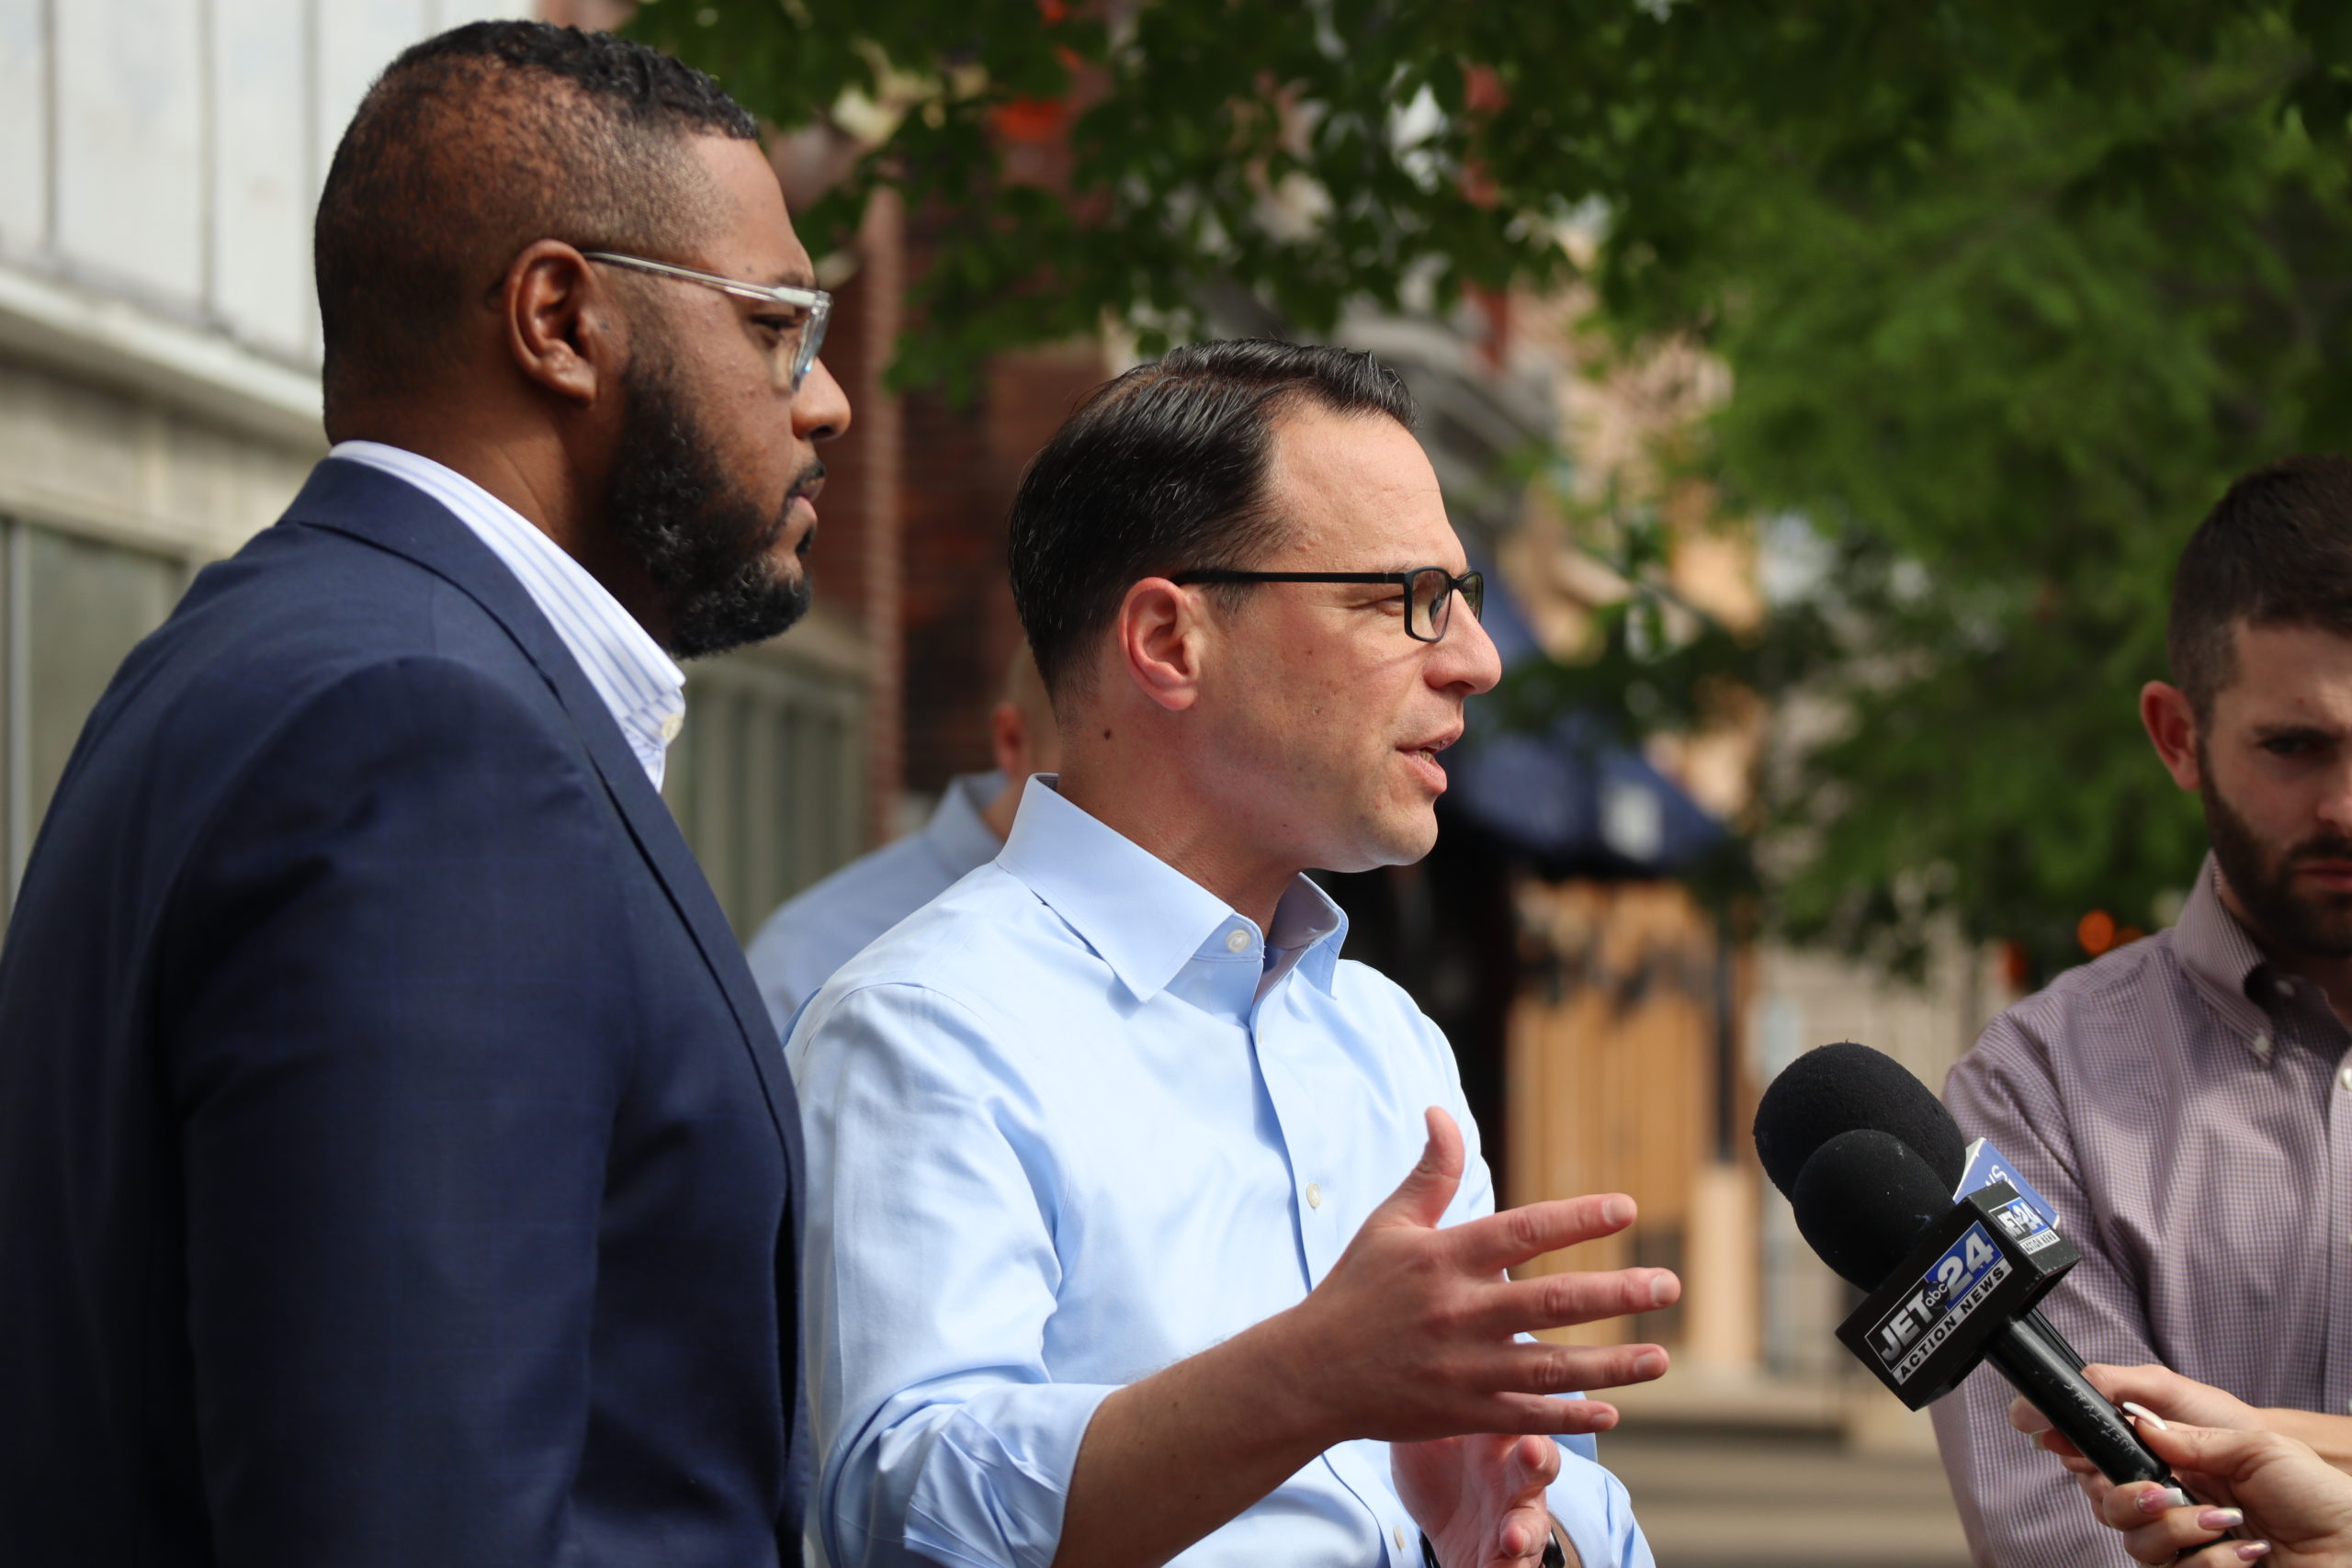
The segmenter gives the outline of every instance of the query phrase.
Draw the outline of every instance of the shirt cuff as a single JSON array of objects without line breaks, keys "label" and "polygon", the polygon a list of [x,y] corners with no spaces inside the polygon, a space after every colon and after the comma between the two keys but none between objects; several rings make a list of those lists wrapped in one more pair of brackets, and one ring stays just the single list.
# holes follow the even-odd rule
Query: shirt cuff
[{"label": "shirt cuff", "polygon": [[896,1471],[906,1484],[902,1540],[907,1550],[936,1562],[976,1568],[1048,1568],[1058,1548],[1070,1476],[1095,1409],[1114,1390],[1112,1385],[1035,1383],[985,1390],[914,1417],[883,1442],[882,1489],[890,1493],[889,1473]]}]

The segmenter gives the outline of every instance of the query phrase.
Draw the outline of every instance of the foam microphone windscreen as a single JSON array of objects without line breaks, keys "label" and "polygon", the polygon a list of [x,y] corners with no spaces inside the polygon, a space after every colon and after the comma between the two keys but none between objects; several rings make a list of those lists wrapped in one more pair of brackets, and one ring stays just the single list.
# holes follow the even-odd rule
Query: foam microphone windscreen
[{"label": "foam microphone windscreen", "polygon": [[1790,1194],[1797,1225],[1810,1246],[1839,1275],[1868,1292],[1887,1282],[1927,1227],[1953,1206],[1947,1183],[1908,1145],[1887,1133],[1860,1128],[1838,1134],[1822,1145],[1806,1161]]},{"label": "foam microphone windscreen", "polygon": [[1865,1128],[1888,1134],[1911,1148],[1944,1183],[1948,1194],[1965,1169],[1966,1143],[1953,1119],[1923,1083],[1894,1059],[1860,1043],[1826,1044],[1800,1055],[1769,1085],[1758,1104],[1752,1133],[1759,1159],[1777,1190],[1793,1200],[1797,1177],[1811,1156],[1838,1134]]}]

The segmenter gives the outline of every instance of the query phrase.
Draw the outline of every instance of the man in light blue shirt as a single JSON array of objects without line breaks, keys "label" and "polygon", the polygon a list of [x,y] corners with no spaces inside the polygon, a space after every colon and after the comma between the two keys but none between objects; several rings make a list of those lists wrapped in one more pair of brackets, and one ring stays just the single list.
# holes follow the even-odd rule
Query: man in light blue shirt
[{"label": "man in light blue shirt", "polygon": [[995,857],[1011,829],[1021,791],[1006,784],[1057,767],[1058,741],[1044,689],[1025,645],[1012,660],[1003,692],[989,716],[996,772],[961,776],[951,783],[924,829],[855,860],[791,898],[771,915],[747,946],[746,956],[780,1036],[799,1007],[836,970],[875,939],[974,869]]},{"label": "man in light blue shirt", "polygon": [[1594,1461],[1590,1438],[1615,1413],[1567,1392],[1659,1376],[1659,1348],[1539,1345],[1523,1335],[1669,1303],[1680,1287],[1664,1269],[1508,1280],[1510,1265],[1631,1223],[1632,1201],[1616,1195],[1535,1204],[1498,1216],[1446,1042],[1397,987],[1339,954],[1345,919],[1303,872],[1408,863],[1431,847],[1442,750],[1499,668],[1400,384],[1365,355],[1241,342],[1182,348],[1099,389],[1032,464],[1012,513],[1013,592],[1061,729],[1062,773],[1029,782],[1004,852],[850,962],[802,1011],[787,1051],[806,1111],[809,1167],[807,1342],[820,1471],[811,1529],[833,1568],[912,1562],[1104,1568],[1160,1563],[1420,1568],[1427,1549],[1444,1568],[1649,1564],[1623,1488]]}]

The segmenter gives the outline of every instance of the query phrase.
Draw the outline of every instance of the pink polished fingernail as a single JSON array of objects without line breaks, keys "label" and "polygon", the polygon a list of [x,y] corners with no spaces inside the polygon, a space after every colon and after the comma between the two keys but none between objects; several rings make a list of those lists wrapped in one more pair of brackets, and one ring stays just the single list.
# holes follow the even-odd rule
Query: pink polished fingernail
[{"label": "pink polished fingernail", "polygon": [[2136,1509],[2145,1515],[2155,1515],[2168,1510],[2190,1506],[2192,1500],[2183,1492],[2177,1488],[2151,1487],[2139,1495],[2135,1501]]},{"label": "pink polished fingernail", "polygon": [[2239,1544],[2236,1554],[2241,1562],[2253,1562],[2269,1554],[2272,1545],[2265,1540]]},{"label": "pink polished fingernail", "polygon": [[2245,1517],[2242,1510],[2234,1507],[2206,1508],[2197,1516],[2196,1524],[2201,1529],[2219,1531],[2234,1529],[2243,1524]]},{"label": "pink polished fingernail", "polygon": [[2168,1424],[2156,1413],[2134,1402],[2127,1400],[2121,1403],[2120,1407],[2127,1416],[2153,1426],[2159,1429],[2168,1429]]}]

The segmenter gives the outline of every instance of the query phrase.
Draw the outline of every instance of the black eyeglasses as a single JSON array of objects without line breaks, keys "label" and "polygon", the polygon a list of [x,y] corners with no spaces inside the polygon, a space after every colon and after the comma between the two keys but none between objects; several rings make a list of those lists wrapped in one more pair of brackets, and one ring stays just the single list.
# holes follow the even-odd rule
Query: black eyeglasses
[{"label": "black eyeglasses", "polygon": [[1175,584],[1287,582],[1351,584],[1393,584],[1403,590],[1407,610],[1404,624],[1408,637],[1428,643],[1439,642],[1446,633],[1455,596],[1462,598],[1475,620],[1483,614],[1484,576],[1475,570],[1456,576],[1438,567],[1391,572],[1322,573],[1205,570],[1187,570],[1170,578]]}]

